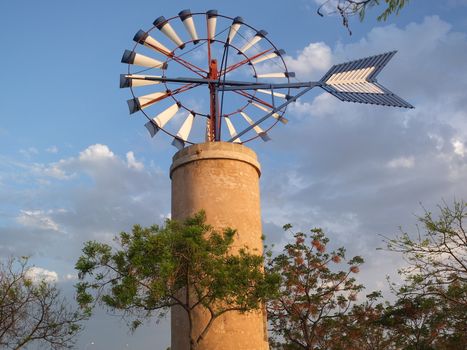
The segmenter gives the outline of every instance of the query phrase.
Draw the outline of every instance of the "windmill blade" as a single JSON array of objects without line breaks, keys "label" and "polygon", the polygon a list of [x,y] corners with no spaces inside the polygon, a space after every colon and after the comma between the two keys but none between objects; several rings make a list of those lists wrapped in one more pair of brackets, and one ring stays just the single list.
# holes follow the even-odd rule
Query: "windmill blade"
[{"label": "windmill blade", "polygon": [[266,60],[268,60],[276,57],[283,56],[285,53],[285,51],[281,49],[279,50],[273,51],[273,52],[263,56],[257,58],[252,60],[251,61],[252,64],[257,64]]},{"label": "windmill blade", "polygon": [[233,20],[232,24],[230,27],[228,36],[227,43],[232,43],[232,42],[234,38],[241,26],[244,22],[242,17],[235,17]]},{"label": "windmill blade", "polygon": [[342,101],[372,104],[408,108],[414,108],[413,106],[384,87],[377,82],[376,77],[379,73],[394,55],[396,51],[390,52],[357,60],[336,65],[329,70],[320,81],[321,87]]},{"label": "windmill blade", "polygon": [[[261,137],[262,140],[266,142],[272,139],[268,136],[268,135],[262,128],[257,125],[255,126],[253,126],[253,128],[257,134]],[[245,120],[251,125],[254,125],[254,123],[252,119],[244,112],[240,112],[240,113]],[[232,138],[234,137],[232,134]]]},{"label": "windmill blade", "polygon": [[[234,138],[237,134],[237,132],[234,126],[229,117],[225,117],[225,121],[229,131],[231,138]],[[240,138],[237,138],[232,142],[237,143],[241,143],[241,142]]]},{"label": "windmill blade", "polygon": [[[288,123],[288,119],[285,118],[280,116],[278,113],[273,113],[272,116],[276,119],[280,121],[284,124],[286,124]],[[271,110],[255,102],[251,102],[252,105],[265,112],[270,113],[271,111]]]},{"label": "windmill blade", "polygon": [[265,32],[267,31],[261,30],[257,32],[255,36],[248,41],[239,51],[241,51],[238,53],[244,53],[257,43],[262,39],[269,33]]},{"label": "windmill blade", "polygon": [[185,27],[185,28],[192,39],[194,44],[197,44],[199,41],[199,39],[195,25],[193,20],[191,11],[188,9],[181,11],[178,14]]},{"label": "windmill blade", "polygon": [[206,12],[207,21],[208,39],[213,40],[215,36],[217,21],[217,17],[218,13],[217,10],[210,10]]},{"label": "windmill blade", "polygon": [[150,133],[151,137],[154,137],[157,132],[167,124],[175,115],[179,109],[180,106],[179,103],[175,103],[162,112],[157,116],[145,124],[145,126],[148,130]]},{"label": "windmill blade", "polygon": [[180,150],[184,148],[185,146],[185,141],[187,141],[192,128],[195,115],[194,112],[190,112],[189,114],[182,125],[177,134],[174,138],[171,144]]},{"label": "windmill blade", "polygon": [[273,96],[285,99],[289,98],[288,97],[286,94],[269,90],[259,89],[256,90],[256,91],[261,93],[269,95],[273,95]]},{"label": "windmill blade", "polygon": [[182,50],[185,46],[183,42],[175,31],[167,20],[162,16],[158,18],[153,22],[154,26],[155,26],[173,42],[179,47],[180,47]]},{"label": "windmill blade", "polygon": [[293,72],[272,72],[274,73],[269,73],[257,74],[253,77],[260,78],[286,78],[295,77],[295,73]]},{"label": "windmill blade", "polygon": [[157,92],[138,97],[136,97],[127,101],[130,113],[131,114],[148,107],[169,96],[170,96],[171,92]]},{"label": "windmill blade", "polygon": [[160,84],[161,82],[160,81],[152,80],[146,80],[146,78],[161,78],[161,76],[136,75],[134,74],[121,74],[120,77],[120,88],[136,87],[143,86]]},{"label": "windmill blade", "polygon": [[167,56],[170,56],[170,49],[169,49],[161,43],[155,39],[146,32],[142,31],[144,30],[139,30],[135,35],[133,39],[134,41],[147,47],[157,52],[159,52]]},{"label": "windmill blade", "polygon": [[160,68],[165,69],[167,68],[167,64],[165,63],[144,55],[129,50],[125,50],[121,60],[122,63],[130,64],[147,67],[150,68]]}]

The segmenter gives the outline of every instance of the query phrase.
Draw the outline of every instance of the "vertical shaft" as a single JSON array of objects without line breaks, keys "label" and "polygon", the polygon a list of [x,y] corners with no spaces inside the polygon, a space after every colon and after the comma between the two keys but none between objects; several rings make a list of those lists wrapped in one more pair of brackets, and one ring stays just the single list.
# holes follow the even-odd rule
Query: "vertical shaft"
[{"label": "vertical shaft", "polygon": [[[210,125],[209,132],[210,132],[209,139],[210,142],[216,141],[218,139],[217,134],[218,136],[218,123],[217,116],[218,112],[217,105],[218,104],[217,99],[217,90],[214,82],[209,84],[210,96],[210,116],[209,121]],[[218,73],[217,60],[213,58],[210,62],[209,72],[208,79],[218,80]]]}]

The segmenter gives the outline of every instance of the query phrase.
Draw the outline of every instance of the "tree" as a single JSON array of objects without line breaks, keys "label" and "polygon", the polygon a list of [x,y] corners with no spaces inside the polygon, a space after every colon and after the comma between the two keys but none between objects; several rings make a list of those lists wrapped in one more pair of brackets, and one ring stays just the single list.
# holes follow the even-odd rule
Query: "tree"
[{"label": "tree", "polygon": [[[171,307],[180,307],[185,311],[188,319],[190,349],[196,349],[209,331],[213,323],[222,315],[228,312],[237,311],[243,313],[260,308],[266,299],[272,295],[277,288],[278,278],[273,274],[264,272],[262,255],[251,253],[246,247],[234,254],[232,247],[235,231],[229,228],[220,233],[215,231],[205,223],[205,215],[201,212],[183,222],[168,220],[164,227],[154,226],[146,228],[135,225],[131,233],[122,232],[116,239],[118,247],[114,249],[110,245],[96,242],[87,242],[76,265],[81,281],[77,286],[77,298],[82,307],[89,310],[94,306],[95,302],[99,302],[113,311],[119,311],[128,319],[132,330],[136,329],[143,321],[155,317],[159,318],[164,317]],[[208,316],[208,322],[199,334],[195,334],[193,327],[193,314],[201,308]]]},{"label": "tree", "polygon": [[422,345],[415,347],[404,347],[408,349],[425,349],[431,347],[438,349],[464,349],[467,342],[467,233],[466,229],[467,219],[467,203],[463,201],[455,201],[451,207],[446,204],[438,206],[439,214],[435,218],[432,213],[426,210],[423,216],[418,217],[420,224],[417,234],[413,235],[403,231],[393,239],[386,238],[387,249],[391,251],[401,253],[408,265],[398,271],[404,281],[402,287],[392,283],[393,292],[397,295],[398,299],[389,312],[390,316],[395,319],[396,330],[397,335],[406,334],[405,338],[409,338],[409,343]]},{"label": "tree", "polygon": [[393,239],[386,238],[387,249],[391,251],[401,253],[409,265],[399,271],[406,282],[398,294],[425,295],[433,295],[441,297],[445,301],[462,308],[467,312],[467,201],[454,202],[452,208],[445,204],[438,207],[440,212],[438,218],[434,218],[432,213],[426,210],[423,216],[417,217],[422,226],[423,232],[419,230],[415,236],[403,231]]},{"label": "tree", "polygon": [[386,21],[391,14],[399,14],[400,11],[410,0],[324,0],[322,4],[318,7],[317,13],[321,16],[328,14],[336,13],[340,15],[343,24],[349,31],[351,33],[349,26],[349,17],[357,14],[362,22],[364,18],[367,10],[371,8],[379,5],[384,2],[385,4],[385,8],[381,14],[377,17],[378,21]]},{"label": "tree", "polygon": [[36,343],[50,349],[58,349],[71,348],[74,343],[75,337],[81,328],[80,322],[86,318],[86,314],[72,310],[61,296],[56,286],[44,280],[36,282],[30,278],[28,262],[28,258],[10,258],[0,264],[0,349],[22,349],[31,344]]},{"label": "tree", "polygon": [[387,302],[382,303],[377,301],[381,296],[377,293],[371,293],[364,303],[354,305],[351,311],[336,320],[329,331],[335,334],[334,338],[336,341],[326,349],[333,350],[430,350],[464,350],[467,339],[466,327],[467,321],[466,315],[458,312],[453,313],[449,306],[436,296],[410,295],[398,294],[396,300],[391,304]]},{"label": "tree", "polygon": [[387,307],[382,318],[382,322],[385,327],[391,334],[391,338],[397,349],[410,350],[421,350],[440,349],[436,344],[444,332],[448,329],[447,324],[448,315],[444,307],[436,298],[420,296],[401,296],[394,304]]},{"label": "tree", "polygon": [[331,345],[330,350],[394,350],[398,349],[395,345],[388,328],[382,322],[389,304],[386,302],[379,302],[382,297],[381,292],[372,292],[366,296],[365,302],[358,304],[354,304],[348,313],[343,315],[334,322],[333,326],[330,330],[334,335],[335,342]]},{"label": "tree", "polygon": [[[270,259],[267,266],[268,270],[281,276],[280,292],[278,297],[267,303],[268,316],[273,336],[272,345],[277,349],[302,349],[306,350],[319,349],[327,349],[336,342],[336,336],[341,336],[332,331],[335,322],[345,314],[356,299],[357,293],[361,291],[364,286],[357,284],[353,275],[359,272],[359,265],[363,263],[363,259],[358,256],[346,261],[344,248],[340,248],[334,251],[328,252],[326,247],[329,241],[321,229],[312,229],[310,237],[301,232],[294,234],[295,242],[286,245],[282,254]],[[344,270],[336,271],[336,267],[345,262],[350,266]],[[286,225],[284,230],[290,230],[292,226]]]}]

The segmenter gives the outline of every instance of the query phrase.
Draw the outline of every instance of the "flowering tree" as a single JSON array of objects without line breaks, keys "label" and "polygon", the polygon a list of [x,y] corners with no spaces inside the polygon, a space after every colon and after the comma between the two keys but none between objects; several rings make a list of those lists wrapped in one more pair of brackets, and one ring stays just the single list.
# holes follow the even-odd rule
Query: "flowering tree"
[{"label": "flowering tree", "polygon": [[333,333],[334,342],[326,349],[333,350],[397,350],[390,333],[382,322],[388,306],[388,302],[380,302],[382,296],[380,292],[373,292],[366,296],[365,301],[359,304],[354,304],[349,312],[336,319],[329,331]]},{"label": "flowering tree", "polygon": [[[346,261],[344,247],[331,252],[327,250],[328,239],[321,229],[313,229],[310,236],[304,233],[300,232],[294,234],[295,241],[285,246],[283,253],[270,259],[267,266],[268,270],[281,276],[280,296],[267,303],[268,316],[272,329],[273,338],[272,344],[275,349],[299,349],[310,350],[318,348],[328,348],[327,344],[334,344],[336,334],[331,331],[333,323],[345,314],[356,299],[357,293],[363,289],[363,285],[357,284],[353,275],[359,272],[359,265],[363,263],[363,259],[358,256]],[[349,266],[344,270],[336,269],[344,263]],[[291,230],[291,225],[285,225],[284,230]]]}]

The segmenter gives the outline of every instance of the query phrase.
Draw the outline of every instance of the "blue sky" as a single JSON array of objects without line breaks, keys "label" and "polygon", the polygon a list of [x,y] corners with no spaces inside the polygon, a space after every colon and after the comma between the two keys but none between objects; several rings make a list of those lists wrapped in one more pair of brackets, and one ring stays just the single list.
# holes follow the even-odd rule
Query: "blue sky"
[{"label": "blue sky", "polygon": [[[380,75],[380,82],[416,106],[415,111],[344,103],[316,90],[288,110],[289,125],[277,125],[271,132],[272,142],[254,141],[248,144],[257,152],[263,166],[261,183],[264,230],[270,241],[280,244],[288,241],[279,228],[289,222],[302,229],[321,226],[328,232],[335,246],[345,245],[351,254],[362,254],[367,260],[360,276],[369,289],[387,289],[384,277],[401,264],[400,257],[375,250],[382,243],[379,234],[394,235],[399,225],[414,231],[415,215],[422,213],[420,202],[430,210],[443,200],[466,199],[467,189],[467,0],[411,1],[400,15],[382,23],[375,21],[379,8],[369,11],[365,22],[351,21],[352,36],[341,26],[339,17],[322,18],[316,15],[317,1],[189,1],[164,2],[160,1],[31,1],[20,0],[0,3],[0,63],[3,68],[0,115],[0,255],[31,255],[31,261],[45,273],[57,279],[69,295],[75,279],[73,267],[84,241],[92,239],[105,240],[136,223],[146,225],[161,221],[170,214],[170,186],[168,171],[174,149],[169,138],[159,134],[152,140],[143,125],[145,121],[141,114],[128,115],[129,91],[118,88],[119,75],[127,69],[119,60],[124,50],[132,47],[132,39],[137,30],[150,28],[154,19],[162,15],[169,17],[186,8],[196,11],[215,9],[228,16],[241,16],[254,27],[267,30],[269,39],[286,51],[288,67],[302,80],[319,79],[332,64],[393,50],[399,51]],[[168,346],[167,324],[163,325],[154,332],[154,323],[129,337],[123,322],[99,313],[80,337],[78,348],[101,349],[115,348],[164,349]]]}]

